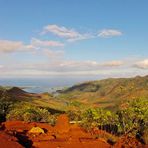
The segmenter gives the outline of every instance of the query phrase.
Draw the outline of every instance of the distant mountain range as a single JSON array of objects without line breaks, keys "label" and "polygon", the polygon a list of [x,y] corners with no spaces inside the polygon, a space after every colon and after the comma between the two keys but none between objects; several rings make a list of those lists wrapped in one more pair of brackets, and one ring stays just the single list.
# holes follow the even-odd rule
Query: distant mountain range
[{"label": "distant mountain range", "polygon": [[111,78],[102,80],[85,82],[80,84],[75,85],[71,87],[61,90],[57,91],[58,95],[53,95],[48,93],[36,94],[28,93],[17,87],[0,87],[0,101],[5,99],[6,100],[17,101],[22,102],[23,101],[43,107],[48,107],[60,110],[77,109],[83,109],[91,107],[100,107],[115,110],[128,100],[137,98],[141,97],[146,98],[148,98],[148,75],[143,77],[138,76],[133,78]]},{"label": "distant mountain range", "polygon": [[110,78],[102,80],[94,81],[87,82],[75,85],[71,87],[61,91],[60,92],[59,98],[63,98],[67,100],[73,101],[77,101],[87,106],[104,107],[102,108],[114,109],[120,105],[121,104],[130,99],[132,99],[140,97],[148,98],[148,75],[143,77],[138,76],[133,78]]}]

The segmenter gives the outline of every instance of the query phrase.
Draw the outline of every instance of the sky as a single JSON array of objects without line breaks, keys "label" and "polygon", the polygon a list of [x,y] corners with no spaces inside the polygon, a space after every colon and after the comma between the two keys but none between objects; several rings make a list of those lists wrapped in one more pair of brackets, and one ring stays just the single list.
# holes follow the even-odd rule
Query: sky
[{"label": "sky", "polygon": [[139,75],[148,75],[148,18],[148,0],[12,0],[14,1],[6,0],[0,0],[0,78],[6,78],[17,77],[24,78],[28,77],[31,78],[41,78],[57,76],[58,77],[77,77],[79,78],[84,77],[88,78],[125,77],[129,77]]}]

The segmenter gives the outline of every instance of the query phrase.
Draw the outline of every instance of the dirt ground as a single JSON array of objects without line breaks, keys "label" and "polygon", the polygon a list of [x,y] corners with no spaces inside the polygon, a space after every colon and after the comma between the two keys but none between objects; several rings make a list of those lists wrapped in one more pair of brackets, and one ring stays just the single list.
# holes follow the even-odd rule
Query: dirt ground
[{"label": "dirt ground", "polygon": [[[67,116],[65,115],[60,115],[55,126],[53,127],[48,124],[44,123],[29,123],[21,121],[8,121],[1,124],[0,137],[0,148],[24,148],[22,147],[31,148],[143,148],[144,146],[134,138],[132,138],[125,136],[121,137],[114,145],[109,144],[106,139],[96,137],[91,133],[86,131],[77,125],[75,124],[69,124],[69,120]],[[100,135],[106,135],[110,133],[108,133],[101,131],[95,131]]]}]

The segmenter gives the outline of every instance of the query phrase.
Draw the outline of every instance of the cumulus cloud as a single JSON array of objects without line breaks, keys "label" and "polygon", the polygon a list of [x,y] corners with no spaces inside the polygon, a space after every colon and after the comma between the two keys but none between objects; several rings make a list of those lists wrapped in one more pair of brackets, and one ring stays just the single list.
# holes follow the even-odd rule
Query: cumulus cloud
[{"label": "cumulus cloud", "polygon": [[140,61],[135,64],[134,66],[141,69],[148,69],[148,59],[146,59],[141,61]]},{"label": "cumulus cloud", "polygon": [[105,29],[101,31],[100,31],[98,35],[100,37],[108,37],[121,36],[123,33],[121,31],[113,29]]},{"label": "cumulus cloud", "polygon": [[63,26],[53,25],[49,25],[45,27],[44,28],[44,29],[42,33],[43,34],[45,34],[49,32],[53,33],[53,34],[63,38],[65,38],[68,40],[66,41],[73,42],[71,41],[81,40],[88,39],[93,37],[91,34],[87,33],[85,33],[83,34],[73,29],[70,29]]},{"label": "cumulus cloud", "polygon": [[24,44],[23,42],[19,41],[4,40],[0,40],[0,53],[8,54],[13,53],[20,53],[24,52],[31,53],[34,55],[34,54],[39,55],[37,54],[44,55],[45,55],[51,58],[60,58],[58,57],[63,56],[64,52],[64,51],[60,50],[56,50],[51,48],[59,47],[63,47],[64,45],[63,43],[56,41],[44,40],[40,40],[35,38],[31,38],[33,39],[30,42],[30,44]]},{"label": "cumulus cloud", "polygon": [[38,47],[62,47],[65,45],[62,43],[57,41],[45,40],[41,40],[34,38],[32,38],[31,43],[31,45]]},{"label": "cumulus cloud", "polygon": [[33,46],[31,45],[26,45],[22,42],[20,41],[16,41],[4,40],[0,40],[0,51],[1,53],[5,53],[20,52],[26,52],[27,50],[27,52],[33,49]]}]

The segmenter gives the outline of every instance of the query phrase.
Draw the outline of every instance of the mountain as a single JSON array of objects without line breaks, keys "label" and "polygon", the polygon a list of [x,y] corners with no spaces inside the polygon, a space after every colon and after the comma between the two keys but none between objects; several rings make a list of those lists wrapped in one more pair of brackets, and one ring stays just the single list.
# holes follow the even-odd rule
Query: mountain
[{"label": "mountain", "polygon": [[133,78],[110,78],[102,80],[85,82],[85,83],[78,84],[64,90],[60,91],[60,95],[58,97],[68,101],[74,102],[78,102],[88,107],[90,106],[107,108],[108,109],[116,109],[121,104],[130,99],[132,99],[140,97],[148,98],[148,75],[143,77],[138,76]]},{"label": "mountain", "polygon": [[18,103],[28,103],[32,105],[38,106],[39,107],[48,109],[51,113],[59,113],[63,112],[63,106],[64,102],[56,99],[52,94],[46,93],[37,94],[35,93],[30,93],[25,91],[18,87],[6,87],[0,86],[0,103],[9,102],[13,104],[14,105]]},{"label": "mountain", "polygon": [[4,100],[8,101],[19,102],[28,102],[28,103],[42,107],[50,108],[63,111],[70,110],[81,110],[86,109],[92,107],[99,107],[108,109],[113,110],[117,110],[121,105],[125,103],[129,100],[141,97],[146,98],[148,98],[148,76],[143,76],[145,77],[136,76],[138,77],[130,78],[110,78],[102,80],[92,81],[86,82],[79,84],[73,86],[59,91],[55,94],[44,93],[38,94],[29,93],[24,91],[20,88],[16,87],[0,87],[0,101]]},{"label": "mountain", "polygon": [[25,92],[25,91],[18,87],[2,87],[1,85],[0,90],[0,100],[15,101],[13,102],[17,101],[21,101],[28,97],[29,97],[29,93]]},{"label": "mountain", "polygon": [[13,87],[9,89],[8,88],[7,93],[10,95],[24,95],[28,93],[23,90],[17,87]]}]

